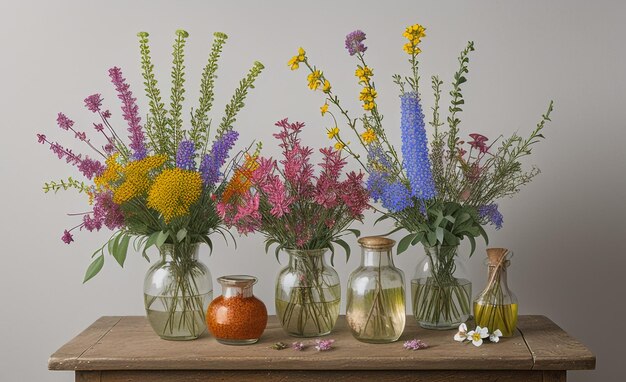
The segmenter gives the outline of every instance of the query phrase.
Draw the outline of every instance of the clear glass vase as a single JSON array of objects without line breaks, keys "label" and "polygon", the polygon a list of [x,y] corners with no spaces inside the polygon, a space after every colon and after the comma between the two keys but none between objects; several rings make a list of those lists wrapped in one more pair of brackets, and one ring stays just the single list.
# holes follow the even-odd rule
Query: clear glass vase
[{"label": "clear glass vase", "polygon": [[219,277],[217,281],[222,285],[222,294],[211,302],[207,311],[207,324],[210,331],[218,342],[229,345],[244,345],[256,343],[266,328],[268,317],[267,311],[263,302],[255,297],[253,293],[253,286],[257,281],[256,277],[245,275],[231,275]]},{"label": "clear glass vase", "polygon": [[281,270],[277,278],[275,296],[276,311],[280,322],[284,330],[290,335],[298,337],[312,337],[325,335],[330,333],[334,327],[339,315],[341,291],[339,276],[335,270],[327,264],[324,256],[328,249],[318,249],[314,250],[285,250],[289,256],[289,264]]},{"label": "clear glass vase", "polygon": [[396,341],[401,335],[405,326],[406,317],[404,273],[393,265],[392,251],[395,241],[379,236],[372,237],[364,237],[358,240],[362,248],[362,254],[360,266],[350,275],[347,290],[347,300],[346,319],[354,337],[358,340],[371,343],[387,343]]},{"label": "clear glass vase", "polygon": [[205,313],[212,298],[212,280],[210,272],[206,266],[198,260],[199,244],[184,245],[163,244],[160,249],[161,260],[149,268],[144,280],[144,301],[147,317],[153,329],[161,338],[169,340],[187,340],[196,339],[206,331]]},{"label": "clear glass vase", "polygon": [[471,282],[465,277],[465,273],[457,254],[458,246],[435,246],[433,247],[425,247],[425,257],[417,266],[415,278],[411,281],[413,309],[414,316],[420,326],[427,329],[436,329],[440,330],[455,329],[462,323],[469,319],[471,311]]},{"label": "clear glass vase", "polygon": [[488,257],[486,263],[488,267],[489,273],[487,285],[483,291],[478,295],[474,301],[474,313],[476,324],[482,327],[486,327],[492,332],[499,328],[505,338],[511,336],[515,333],[518,314],[518,301],[516,296],[510,290],[507,283],[507,270],[510,264],[510,260],[513,254],[505,248],[488,248],[487,253]]}]

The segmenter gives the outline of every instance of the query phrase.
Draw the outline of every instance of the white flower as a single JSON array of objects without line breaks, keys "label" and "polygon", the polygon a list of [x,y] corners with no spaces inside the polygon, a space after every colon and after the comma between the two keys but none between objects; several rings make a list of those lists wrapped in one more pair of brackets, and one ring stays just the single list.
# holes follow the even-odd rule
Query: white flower
[{"label": "white flower", "polygon": [[496,329],[493,333],[489,335],[489,339],[490,341],[495,343],[499,342],[500,338],[503,334],[502,333],[499,329]]},{"label": "white flower", "polygon": [[465,323],[461,323],[459,327],[459,331],[455,334],[454,339],[455,341],[462,342],[466,340],[468,338],[467,333],[467,327]]},{"label": "white flower", "polygon": [[477,346],[481,346],[483,342],[483,338],[485,338],[489,337],[488,330],[488,328],[482,328],[478,325],[475,330],[468,332],[467,335],[471,340],[473,345],[479,347]]}]

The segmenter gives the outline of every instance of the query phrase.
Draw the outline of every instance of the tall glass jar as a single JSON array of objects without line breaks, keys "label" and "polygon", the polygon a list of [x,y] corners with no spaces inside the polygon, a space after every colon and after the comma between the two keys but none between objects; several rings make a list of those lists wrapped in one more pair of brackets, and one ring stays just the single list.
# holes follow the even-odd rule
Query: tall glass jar
[{"label": "tall glass jar", "polygon": [[413,309],[414,316],[420,326],[427,329],[435,329],[439,330],[456,329],[462,323],[469,319],[471,312],[471,282],[466,278],[464,269],[457,254],[458,246],[435,246],[433,247],[425,247],[425,257],[417,266],[415,278],[411,281]]},{"label": "tall glass jar", "polygon": [[183,244],[178,245],[168,244],[163,244],[160,249],[161,260],[149,268],[144,280],[144,301],[147,317],[153,329],[161,338],[169,340],[189,340],[197,338],[206,331],[205,314],[208,305],[212,298],[212,279],[209,269],[198,260],[199,244]]},{"label": "tall glass jar", "polygon": [[324,256],[328,249],[303,250],[294,250],[288,249],[289,261],[288,265],[281,270],[277,278],[275,296],[276,311],[280,322],[283,328],[288,334],[298,337],[314,337],[329,334],[334,327],[339,315],[341,291],[339,276],[335,270],[327,264]]},{"label": "tall glass jar", "polygon": [[392,255],[392,251],[395,241],[384,237],[376,236],[359,238],[358,242],[362,248],[361,265],[351,274],[348,282],[346,319],[354,337],[358,340],[371,343],[387,343],[397,341],[404,329],[406,319],[405,300],[405,285],[403,272],[394,266]]},{"label": "tall glass jar", "polygon": [[267,323],[268,315],[264,303],[253,295],[253,286],[257,281],[256,277],[245,275],[221,276],[218,280],[222,287],[222,295],[213,300],[209,306],[206,320],[208,328],[218,342],[229,345],[243,345],[256,343],[264,331]]},{"label": "tall glass jar", "polygon": [[507,283],[507,270],[510,264],[510,260],[513,254],[505,248],[488,248],[487,253],[488,257],[486,263],[488,267],[489,273],[487,285],[483,291],[478,295],[474,301],[474,313],[476,324],[482,327],[486,327],[492,332],[499,328],[505,338],[511,336],[515,333],[518,314],[518,301],[516,296],[510,290]]}]

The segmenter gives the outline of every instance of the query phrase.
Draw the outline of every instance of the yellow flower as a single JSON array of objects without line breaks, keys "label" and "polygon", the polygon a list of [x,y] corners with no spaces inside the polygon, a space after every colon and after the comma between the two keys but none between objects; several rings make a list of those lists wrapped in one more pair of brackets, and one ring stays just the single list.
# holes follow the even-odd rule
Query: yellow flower
[{"label": "yellow flower", "polygon": [[377,137],[373,129],[371,128],[367,128],[365,132],[361,134],[361,137],[363,141],[367,144],[369,144],[376,140]]},{"label": "yellow flower", "polygon": [[328,111],[328,107],[329,107],[328,103],[326,103],[321,107],[320,108],[322,117],[323,116],[324,116],[327,111]]},{"label": "yellow flower", "polygon": [[120,173],[123,167],[117,161],[120,153],[115,153],[108,157],[105,162],[106,168],[104,172],[99,176],[94,178],[94,184],[100,189],[106,188],[111,189],[111,183],[112,183],[119,179]]},{"label": "yellow flower", "polygon": [[319,88],[318,87],[322,85],[321,80],[322,73],[318,70],[314,70],[307,78],[309,83],[308,85],[311,90],[316,90]]},{"label": "yellow flower", "polygon": [[360,67],[360,66],[356,69],[355,74],[355,76],[359,78],[359,83],[362,83],[366,84],[373,75],[373,70],[370,68],[366,66],[364,67]]},{"label": "yellow flower", "polygon": [[370,87],[365,87],[361,90],[359,98],[363,103],[363,108],[366,110],[371,110],[375,107],[375,103],[374,100],[377,96],[377,93],[375,89]]},{"label": "yellow flower", "polygon": [[290,66],[291,70],[296,70],[299,68],[299,64],[300,62],[304,62],[306,58],[306,54],[305,50],[301,47],[300,47],[297,55],[292,57],[288,62],[288,66]]},{"label": "yellow flower", "polygon": [[148,199],[148,207],[152,208],[161,213],[166,223],[170,222],[172,218],[182,216],[188,214],[190,206],[198,200],[202,191],[202,179],[200,173],[193,171],[176,168],[171,168],[163,171],[157,176],[149,192]]},{"label": "yellow flower", "polygon": [[124,180],[122,184],[114,190],[113,201],[117,204],[121,204],[138,196],[145,195],[150,187],[152,180],[149,173],[156,168],[161,167],[167,158],[163,155],[157,155],[155,156],[150,156],[140,160],[132,162],[125,166],[121,172]]},{"label": "yellow flower", "polygon": [[327,129],[327,135],[329,139],[333,139],[339,135],[339,128],[337,127],[335,127],[331,129]]},{"label": "yellow flower", "polygon": [[425,28],[419,24],[415,24],[406,28],[405,32],[402,34],[410,41],[403,46],[403,50],[409,54],[414,55],[420,54],[421,50],[418,46],[421,41],[421,38],[426,36],[425,33]]},{"label": "yellow flower", "polygon": [[322,89],[324,93],[329,93],[331,89],[331,86],[329,81],[325,79],[324,82],[323,89]]},{"label": "yellow flower", "polygon": [[338,151],[342,150],[345,146],[342,142],[337,142],[334,146],[334,148]]}]

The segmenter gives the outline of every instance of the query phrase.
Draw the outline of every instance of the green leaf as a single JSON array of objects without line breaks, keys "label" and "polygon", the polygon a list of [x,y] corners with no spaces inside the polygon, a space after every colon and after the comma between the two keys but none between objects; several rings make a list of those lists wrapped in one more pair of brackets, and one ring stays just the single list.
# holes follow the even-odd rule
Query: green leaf
[{"label": "green leaf", "polygon": [[419,232],[411,242],[412,247],[413,246],[417,244],[423,240],[424,238],[424,234],[423,232]]},{"label": "green leaf", "polygon": [[332,242],[329,242],[329,248],[331,252],[331,256],[330,261],[332,266],[334,266],[334,260],[335,250],[333,245]]},{"label": "green leaf", "polygon": [[426,236],[429,246],[435,246],[437,243],[437,238],[435,232],[429,231]]},{"label": "green leaf", "polygon": [[394,229],[387,233],[382,235],[383,236],[390,236],[390,235],[403,229],[403,227],[398,227]]},{"label": "green leaf", "polygon": [[118,244],[114,253],[111,253],[121,267],[123,268],[125,260],[127,256],[127,252],[131,236],[127,234],[123,234],[119,236],[122,237]]},{"label": "green leaf", "polygon": [[102,268],[104,264],[104,254],[102,254],[96,258],[89,266],[86,271],[84,278],[83,283],[87,282],[89,280],[99,273]]},{"label": "green leaf", "polygon": [[375,226],[378,222],[380,222],[389,218],[389,215],[385,214],[376,219],[376,221],[374,223]]},{"label": "green leaf", "polygon": [[278,242],[272,239],[267,239],[269,240],[266,240],[265,248],[265,252],[268,253],[269,249],[273,244],[277,243]]},{"label": "green leaf", "polygon": [[348,262],[351,252],[350,246],[343,240],[342,239],[341,239],[334,240],[334,243],[339,244],[345,250],[346,254],[346,262]]},{"label": "green leaf", "polygon": [[275,256],[278,263],[280,264],[280,260],[279,257],[280,251],[282,248],[281,244],[280,246],[279,244],[275,249]]},{"label": "green leaf", "polygon": [[144,248],[142,252],[142,256],[147,259],[149,260],[148,256],[147,255],[147,250],[155,244],[160,233],[160,230],[156,232],[152,233],[147,239],[144,245]]},{"label": "green leaf", "polygon": [[361,234],[360,230],[354,229],[347,229],[347,231],[349,231],[354,234],[356,238],[359,238]]},{"label": "green leaf", "polygon": [[406,251],[414,238],[419,234],[415,233],[410,233],[410,234],[401,239],[398,245],[397,252],[398,255]]},{"label": "green leaf", "polygon": [[181,229],[180,229],[176,235],[176,238],[178,242],[182,242],[185,238],[187,235],[187,229],[183,228]]},{"label": "green leaf", "polygon": [[444,242],[444,229],[441,227],[436,227],[435,231],[436,239],[439,243],[443,244]]},{"label": "green leaf", "polygon": [[159,248],[163,245],[169,236],[169,232],[165,231],[159,231],[155,243],[156,247]]},{"label": "green leaf", "polygon": [[482,236],[485,241],[486,245],[490,244],[489,243],[489,241],[488,236],[486,232],[480,224],[477,225],[477,226],[479,230],[481,236]]},{"label": "green leaf", "polygon": [[475,238],[471,236],[467,236],[469,241],[470,241],[471,247],[470,256],[469,254],[470,258],[474,252],[476,247],[476,243]]}]

